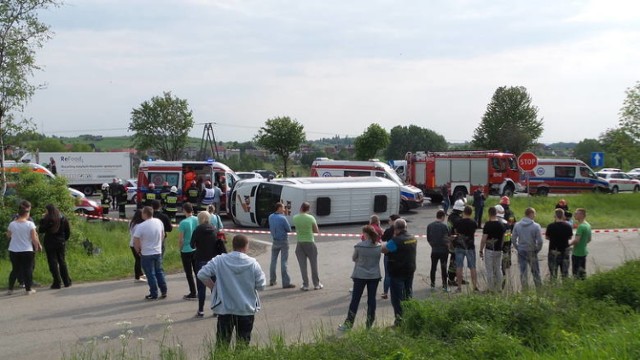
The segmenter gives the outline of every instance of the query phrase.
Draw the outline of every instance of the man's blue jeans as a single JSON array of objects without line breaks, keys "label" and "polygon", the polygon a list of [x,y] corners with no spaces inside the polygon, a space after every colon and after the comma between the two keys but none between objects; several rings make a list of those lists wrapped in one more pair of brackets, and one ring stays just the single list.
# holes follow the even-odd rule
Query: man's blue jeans
[{"label": "man's blue jeans", "polygon": [[276,273],[277,261],[278,255],[281,254],[281,267],[282,285],[286,286],[290,285],[290,278],[288,272],[288,266],[289,244],[287,241],[273,241],[271,253],[270,276],[270,284],[275,284],[277,279]]},{"label": "man's blue jeans", "polygon": [[412,297],[412,293],[413,273],[409,276],[405,277],[400,277],[390,276],[390,288],[391,302],[394,312],[395,316],[395,320],[394,324],[399,325],[402,320],[402,309],[401,302],[409,299]]},{"label": "man's blue jeans", "polygon": [[164,273],[162,265],[162,254],[155,254],[153,255],[141,255],[141,265],[145,274],[147,278],[147,282],[149,286],[150,290],[150,296],[154,298],[158,298],[158,288],[160,288],[161,293],[166,296],[167,290],[167,285],[165,280]]}]

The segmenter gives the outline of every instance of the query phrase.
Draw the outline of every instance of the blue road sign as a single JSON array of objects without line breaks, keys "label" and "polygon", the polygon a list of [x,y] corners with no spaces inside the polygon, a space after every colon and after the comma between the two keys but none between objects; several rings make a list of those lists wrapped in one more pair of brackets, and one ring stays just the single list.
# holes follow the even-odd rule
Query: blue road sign
[{"label": "blue road sign", "polygon": [[604,152],[592,152],[591,155],[591,167],[600,167],[604,166]]}]

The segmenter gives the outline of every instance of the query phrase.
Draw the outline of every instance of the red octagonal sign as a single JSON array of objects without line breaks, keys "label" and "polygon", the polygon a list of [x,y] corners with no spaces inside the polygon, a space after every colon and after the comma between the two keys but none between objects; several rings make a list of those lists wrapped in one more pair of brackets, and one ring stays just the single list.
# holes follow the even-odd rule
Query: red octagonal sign
[{"label": "red octagonal sign", "polygon": [[521,170],[526,171],[533,171],[536,167],[538,163],[538,159],[537,159],[536,155],[530,152],[523,152],[518,158],[518,164]]}]

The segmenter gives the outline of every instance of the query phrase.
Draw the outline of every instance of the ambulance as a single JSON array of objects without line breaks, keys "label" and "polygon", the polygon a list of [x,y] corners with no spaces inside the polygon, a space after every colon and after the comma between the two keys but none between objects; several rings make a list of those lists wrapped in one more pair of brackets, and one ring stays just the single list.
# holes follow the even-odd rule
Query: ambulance
[{"label": "ambulance", "polygon": [[424,199],[423,192],[415,186],[405,184],[395,171],[388,165],[375,159],[367,161],[353,161],[333,160],[326,158],[318,158],[312,163],[311,170],[311,177],[368,177],[373,176],[385,178],[394,182],[399,186],[400,196],[400,212],[405,212],[409,210],[422,207]]},{"label": "ambulance", "polygon": [[567,193],[590,192],[609,192],[609,185],[608,181],[597,176],[590,167],[586,165],[583,161],[576,159],[538,158],[538,164],[533,170],[527,173],[522,177],[523,185],[526,186],[526,176],[528,173],[529,179],[528,194],[544,196],[550,193]]},{"label": "ambulance", "polygon": [[400,204],[400,194],[399,185],[392,181],[381,177],[309,177],[305,178],[282,178],[270,180],[262,179],[249,179],[237,182],[230,195],[230,208],[232,219],[236,225],[250,227],[268,227],[268,216],[274,212],[276,203],[281,202],[285,207],[285,215],[291,224],[294,215],[299,213],[300,205],[307,200],[311,205],[310,213],[316,218],[318,225],[353,223],[365,223],[369,221],[371,215],[375,214],[384,219],[393,214],[398,213]]},{"label": "ambulance", "polygon": [[186,196],[186,191],[190,185],[192,179],[198,183],[203,185],[207,180],[219,187],[224,195],[221,200],[221,207],[220,212],[226,212],[226,208],[227,200],[230,190],[238,179],[234,171],[224,164],[216,161],[167,161],[159,160],[157,161],[142,161],[139,166],[137,188],[137,204],[143,204],[145,195],[149,190],[149,184],[154,183],[156,192],[160,190],[165,182],[170,186],[176,186],[178,189],[179,203],[184,203]]}]

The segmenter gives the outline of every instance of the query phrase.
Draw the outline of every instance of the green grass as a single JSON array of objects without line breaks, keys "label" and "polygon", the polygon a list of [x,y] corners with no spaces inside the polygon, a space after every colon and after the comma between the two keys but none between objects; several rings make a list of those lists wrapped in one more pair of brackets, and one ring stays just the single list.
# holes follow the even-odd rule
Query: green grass
[{"label": "green grass", "polygon": [[[638,212],[640,208],[640,194],[634,193],[608,194],[595,194],[589,193],[575,195],[543,197],[532,196],[528,197],[512,197],[510,206],[519,220],[523,217],[525,209],[530,206],[536,209],[537,213],[536,221],[544,227],[553,221],[554,211],[556,203],[563,198],[568,202],[571,212],[578,208],[585,208],[587,212],[587,220],[594,229],[638,228]],[[488,206],[493,206],[499,203],[499,197],[490,197],[485,203],[485,213]]]},{"label": "green grass", "polygon": [[[71,277],[74,282],[99,281],[120,279],[129,277],[133,278],[133,258],[129,246],[129,240],[128,223],[114,222],[85,221],[76,221],[72,232],[81,233],[84,237],[73,236],[67,245],[66,258]],[[177,244],[178,242],[177,229],[175,229],[166,237],[166,247],[163,266],[166,272],[175,272],[182,269],[181,261]],[[51,284],[51,277],[48,267],[45,252],[36,253],[36,267],[34,273],[34,280],[44,286]],[[92,256],[87,255],[81,242],[87,237],[96,247],[100,248],[100,253]],[[3,266],[0,270],[0,287],[7,289],[10,266]]]}]

